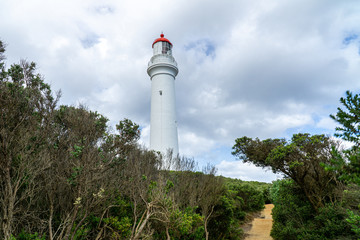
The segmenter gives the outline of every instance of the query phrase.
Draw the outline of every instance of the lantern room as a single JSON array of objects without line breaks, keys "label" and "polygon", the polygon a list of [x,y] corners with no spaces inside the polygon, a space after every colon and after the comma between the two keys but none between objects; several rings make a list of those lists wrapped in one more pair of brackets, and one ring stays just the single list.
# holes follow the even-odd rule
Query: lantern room
[{"label": "lantern room", "polygon": [[172,56],[172,44],[168,39],[164,37],[164,34],[161,34],[159,38],[154,41],[152,45],[153,51],[153,55],[164,54]]}]

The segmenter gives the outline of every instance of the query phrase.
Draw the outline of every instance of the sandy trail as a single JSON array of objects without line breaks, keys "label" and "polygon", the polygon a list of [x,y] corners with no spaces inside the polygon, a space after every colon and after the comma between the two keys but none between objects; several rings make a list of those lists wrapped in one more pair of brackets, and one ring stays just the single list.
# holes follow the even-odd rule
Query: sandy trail
[{"label": "sandy trail", "polygon": [[261,216],[259,218],[255,218],[252,222],[252,226],[250,230],[246,232],[247,238],[246,236],[245,240],[272,240],[272,236],[271,238],[270,233],[272,226],[272,217],[271,212],[274,206],[273,204],[265,204],[265,209],[261,212]]}]

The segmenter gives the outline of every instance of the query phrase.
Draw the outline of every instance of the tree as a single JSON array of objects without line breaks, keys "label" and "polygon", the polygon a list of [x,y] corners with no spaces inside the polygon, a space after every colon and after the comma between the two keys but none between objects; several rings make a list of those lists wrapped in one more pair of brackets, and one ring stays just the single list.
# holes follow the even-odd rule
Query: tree
[{"label": "tree", "polygon": [[330,117],[340,124],[343,126],[336,127],[336,131],[335,136],[343,138],[345,140],[355,143],[354,147],[358,148],[360,145],[360,96],[357,94],[353,95],[350,91],[346,91],[346,97],[340,97],[340,104],[344,105],[345,109],[338,107],[338,112],[334,115],[330,115]]},{"label": "tree", "polygon": [[[51,167],[43,172],[42,176],[44,180],[43,191],[47,196],[47,204],[44,208],[44,212],[48,210],[48,231],[50,239],[75,239],[80,234],[96,239],[106,237],[111,220],[102,218],[113,208],[117,206],[118,193],[126,191],[126,170],[134,166],[130,164],[129,160],[141,162],[144,154],[135,155],[134,152],[143,153],[137,147],[136,142],[139,137],[138,125],[127,119],[120,121],[117,127],[118,133],[110,133],[107,124],[108,119],[96,112],[90,111],[82,106],[77,107],[61,106],[54,113],[52,133],[49,138],[50,142],[49,150],[51,162]],[[95,218],[99,221],[96,228],[88,228],[89,218]]]},{"label": "tree", "polygon": [[209,231],[208,227],[210,219],[215,216],[214,210],[215,206],[219,203],[221,195],[224,193],[224,189],[223,184],[221,179],[215,176],[216,172],[216,168],[209,164],[203,168],[203,174],[199,180],[198,184],[198,188],[197,190],[199,194],[198,197],[198,203],[201,210],[204,221],[205,239],[208,240],[209,238]]},{"label": "tree", "polygon": [[344,107],[344,109],[338,107],[338,112],[334,115],[330,115],[331,118],[341,125],[341,126],[336,127],[336,131],[335,136],[354,143],[354,144],[351,148],[341,152],[334,149],[334,157],[331,164],[327,165],[327,169],[332,170],[338,174],[341,179],[347,182],[352,182],[360,185],[360,116],[360,96],[357,94],[354,95],[349,91],[346,92],[346,97],[341,97],[340,102]]},{"label": "tree", "polygon": [[25,61],[13,65],[7,70],[5,70],[3,59],[4,46],[0,41],[0,65],[1,69],[0,78],[0,185],[0,213],[1,227],[0,238],[5,239],[10,239],[12,234],[20,231],[20,227],[30,229],[35,226],[38,230],[42,228],[42,224],[37,214],[28,214],[35,210],[32,208],[36,198],[39,194],[40,184],[37,179],[45,169],[49,168],[47,147],[48,137],[51,131],[51,118],[57,101],[52,95],[49,85],[45,84],[40,75],[35,73],[36,63],[29,63]]},{"label": "tree", "polygon": [[332,149],[337,147],[337,142],[324,135],[312,135],[307,134],[294,134],[291,141],[287,142],[283,139],[269,139],[261,141],[258,139],[253,139],[245,137],[236,139],[236,143],[233,147],[234,150],[232,154],[247,162],[252,162],[257,166],[266,167],[270,167],[274,173],[282,173],[286,176],[294,180],[302,189],[315,210],[323,206],[328,201],[334,201],[339,197],[338,188],[340,186],[335,174],[324,169],[323,164],[330,163],[332,156]]},{"label": "tree", "polygon": [[[54,238],[63,239],[61,238],[73,239],[77,231],[82,228],[85,221],[89,214],[98,215],[103,211],[103,204],[108,198],[109,182],[104,180],[108,175],[108,171],[114,158],[102,152],[102,146],[106,142],[107,132],[107,119],[96,112],[89,111],[82,107],[73,107],[61,106],[54,114],[53,131],[51,138],[51,147],[49,148],[51,163],[51,167],[43,173],[44,185],[44,191],[47,195],[49,206],[49,217],[48,222],[50,239]],[[58,215],[56,221],[59,224],[53,224],[54,215]]]},{"label": "tree", "polygon": [[346,97],[341,97],[340,102],[343,106],[343,108],[339,107],[336,115],[331,115],[329,116],[341,125],[336,128],[335,136],[341,138],[354,144],[351,148],[340,151],[334,148],[333,153],[334,157],[330,163],[326,165],[326,169],[336,174],[340,180],[347,184],[346,189],[344,192],[344,207],[347,208],[348,217],[347,221],[351,226],[353,231],[359,239],[360,235],[360,210],[359,206],[360,180],[360,98],[359,94],[354,94],[350,91],[346,91]]},{"label": "tree", "polygon": [[156,186],[158,175],[158,160],[154,153],[141,149],[135,149],[128,153],[124,173],[124,177],[122,181],[123,186],[124,186],[122,191],[124,195],[129,197],[132,203],[132,212],[133,222],[132,226],[131,239],[139,239],[141,236],[149,234],[145,233],[146,227],[153,216],[158,210],[157,203],[158,205],[158,199],[151,196],[151,188]]}]

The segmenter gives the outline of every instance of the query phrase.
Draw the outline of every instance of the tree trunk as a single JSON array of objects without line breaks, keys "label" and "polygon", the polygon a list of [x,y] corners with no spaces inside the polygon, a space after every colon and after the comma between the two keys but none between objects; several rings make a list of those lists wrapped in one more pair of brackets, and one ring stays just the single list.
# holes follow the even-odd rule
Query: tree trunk
[{"label": "tree trunk", "polygon": [[85,220],[87,216],[87,213],[85,213],[83,217],[77,225],[72,234],[71,239],[72,240],[74,239],[76,233],[81,226],[82,224]]},{"label": "tree trunk", "polygon": [[61,222],[59,227],[57,231],[55,232],[55,236],[56,234],[56,232],[59,231],[61,228],[61,231],[59,235],[56,239],[59,240],[65,239],[64,238],[63,236],[67,228],[68,223],[70,220],[70,216],[71,218],[70,214],[67,214],[66,219]]},{"label": "tree trunk", "polygon": [[207,222],[205,222],[204,225],[205,234],[206,240],[210,239],[209,238],[209,234],[207,228]]},{"label": "tree trunk", "polygon": [[147,209],[145,214],[146,214],[145,220],[144,218],[142,222],[141,219],[137,228],[136,227],[135,235],[133,239],[134,240],[140,239],[139,238],[143,230],[147,223],[150,218],[151,215],[149,209]]},{"label": "tree trunk", "polygon": [[53,240],[52,224],[53,212],[53,203],[50,199],[50,207],[49,220],[48,224],[49,232],[49,239],[52,240]]},{"label": "tree trunk", "polygon": [[303,188],[302,188],[305,194],[305,195],[313,207],[316,212],[317,212],[319,208],[323,207],[324,205],[321,200],[321,197],[316,196],[314,193],[310,193],[310,192]]},{"label": "tree trunk", "polygon": [[133,202],[134,207],[133,212],[134,217],[134,221],[133,225],[130,239],[134,239],[133,238],[135,234],[136,227],[137,217],[136,213],[137,207],[137,203],[135,199]]},{"label": "tree trunk", "polygon": [[78,207],[75,208],[77,209],[75,209],[73,214],[69,222],[66,227],[67,228],[65,234],[65,239],[70,239],[70,236],[72,228],[76,219],[76,218],[78,211]]},{"label": "tree trunk", "polygon": [[100,240],[102,236],[102,234],[104,230],[104,228],[101,228],[97,235],[98,236],[94,239],[96,240]]},{"label": "tree trunk", "polygon": [[212,214],[214,209],[214,205],[213,207],[212,205],[211,210],[208,216],[205,218],[204,223],[204,227],[206,239],[207,240],[209,239],[209,233],[207,229],[207,227],[208,221]]},{"label": "tree trunk", "polygon": [[169,232],[169,229],[167,225],[166,228],[166,232],[167,240],[171,240]]},{"label": "tree trunk", "polygon": [[3,235],[5,240],[7,240],[11,239],[14,208],[14,203],[15,201],[12,187],[11,182],[10,173],[10,169],[8,166],[5,172],[5,188],[3,204],[3,215],[4,213],[3,219],[1,224]]}]

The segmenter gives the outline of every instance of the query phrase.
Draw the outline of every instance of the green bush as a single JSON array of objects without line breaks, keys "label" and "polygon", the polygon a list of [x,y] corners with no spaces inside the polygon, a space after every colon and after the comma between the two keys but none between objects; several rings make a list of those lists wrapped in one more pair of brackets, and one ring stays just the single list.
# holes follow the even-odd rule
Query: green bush
[{"label": "green bush", "polygon": [[294,184],[292,180],[278,180],[280,181],[273,182],[273,186],[270,190],[270,195],[275,206],[272,212],[273,217],[274,221],[272,230],[270,235],[275,239],[283,239],[285,240],[298,239],[297,237],[303,230],[303,221],[311,218],[312,210],[310,203],[308,203],[301,191],[301,189]]},{"label": "green bush", "polygon": [[215,216],[210,220],[208,229],[209,227],[210,236],[217,236],[221,239],[228,236],[231,230],[231,226],[234,221],[235,221],[234,217],[234,212],[236,212],[236,202],[230,195],[226,194],[225,196],[222,196],[220,202],[215,206],[214,210]]},{"label": "green bush", "polygon": [[348,214],[348,218],[346,220],[351,226],[351,230],[356,234],[357,238],[360,238],[360,216],[356,214],[352,211],[348,210],[347,212]]},{"label": "green bush", "polygon": [[257,211],[263,209],[265,204],[264,189],[261,187],[259,187],[257,182],[245,182],[238,180],[238,182],[235,181],[231,181],[231,182],[227,184],[233,198],[235,198],[241,202],[241,210],[250,212],[253,211]]},{"label": "green bush", "polygon": [[264,194],[268,194],[267,190],[271,184],[255,182],[246,182],[236,179],[224,178],[226,189],[225,193],[221,198],[219,203],[214,207],[214,217],[210,219],[209,225],[210,239],[227,239],[234,240],[243,238],[243,230],[239,227],[244,221],[247,213],[261,210],[264,208],[265,198]]},{"label": "green bush", "polygon": [[274,182],[270,192],[270,194],[275,206],[272,213],[274,221],[271,235],[274,239],[281,240],[290,240],[294,239],[305,240],[345,239],[353,239],[354,235],[351,231],[350,225],[346,220],[347,215],[345,209],[338,204],[328,204],[316,211],[312,207],[299,186],[298,186],[291,180],[285,180],[287,179]]},{"label": "green bush", "polygon": [[46,240],[46,236],[45,235],[40,237],[38,233],[33,233],[35,234],[28,233],[23,230],[22,230],[20,234],[15,238],[12,239],[15,240]]},{"label": "green bush", "polygon": [[[203,225],[203,217],[195,212],[195,209],[187,208],[183,211],[179,210],[175,210],[172,214],[170,221],[169,228],[169,232],[171,239],[178,240],[198,240],[203,239],[205,235],[205,231]],[[152,226],[154,230],[153,239],[166,239],[166,234],[164,230],[164,226],[158,222],[152,222]]]}]

